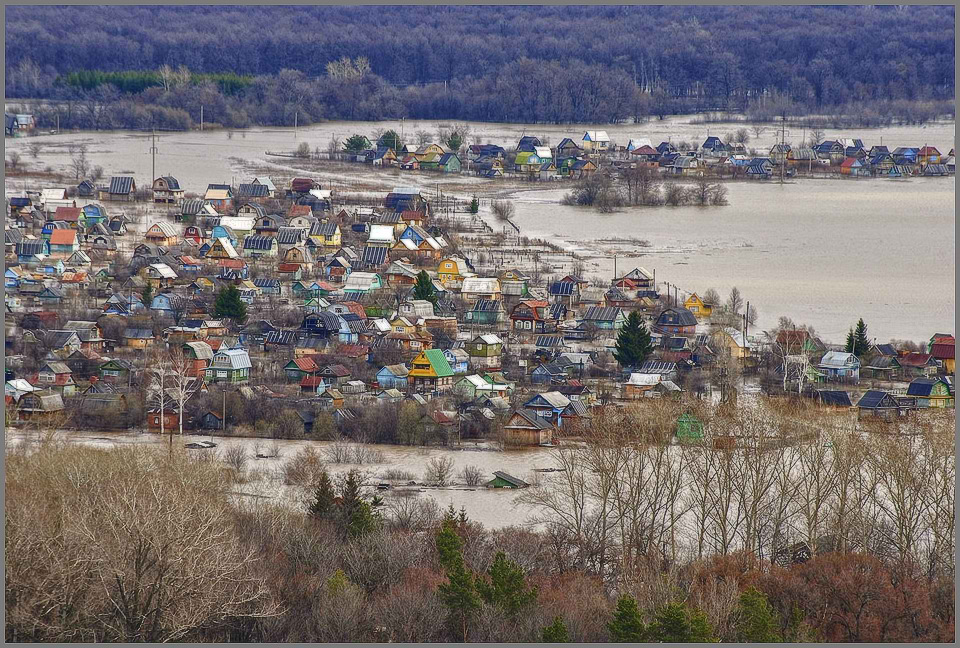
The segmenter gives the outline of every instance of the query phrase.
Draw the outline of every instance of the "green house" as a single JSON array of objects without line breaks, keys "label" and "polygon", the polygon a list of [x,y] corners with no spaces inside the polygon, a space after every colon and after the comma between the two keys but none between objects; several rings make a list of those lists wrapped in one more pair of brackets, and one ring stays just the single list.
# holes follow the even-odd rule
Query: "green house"
[{"label": "green house", "polygon": [[688,413],[685,413],[678,418],[677,425],[676,436],[681,443],[687,443],[700,441],[704,438],[702,422],[694,416]]},{"label": "green house", "polygon": [[440,157],[438,164],[439,168],[444,172],[449,173],[461,173],[461,162],[456,153],[447,153]]},{"label": "green house", "polygon": [[508,488],[515,489],[528,487],[530,485],[522,480],[501,471],[494,471],[494,479],[493,479],[485,484],[485,487],[490,488]]}]

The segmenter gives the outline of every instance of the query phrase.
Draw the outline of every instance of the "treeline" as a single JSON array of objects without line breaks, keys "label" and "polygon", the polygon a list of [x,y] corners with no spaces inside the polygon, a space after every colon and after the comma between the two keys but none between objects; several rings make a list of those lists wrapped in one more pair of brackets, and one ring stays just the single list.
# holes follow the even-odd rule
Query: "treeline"
[{"label": "treeline", "polygon": [[[866,443],[845,429],[831,437],[834,450],[818,442],[791,453],[779,448],[769,463],[759,451],[713,452],[684,448],[685,467],[668,460],[676,451],[651,443],[619,444],[630,432],[610,426],[584,450],[557,451],[562,470],[551,483],[521,491],[526,504],[541,513],[539,530],[515,527],[490,530],[470,519],[469,511],[441,510],[433,500],[415,493],[374,495],[362,471],[329,475],[320,455],[308,447],[285,459],[282,479],[289,485],[293,506],[277,506],[276,492],[240,447],[194,454],[147,446],[102,449],[59,445],[40,429],[6,452],[6,640],[13,641],[530,642],[726,641],[949,642],[954,635],[953,432],[946,424],[918,435],[911,445],[883,434]],[[685,537],[698,541],[701,551],[671,556],[670,545]],[[697,524],[679,527],[677,516],[687,511]],[[790,542],[808,536],[810,556]],[[689,482],[690,498],[677,495]]]},{"label": "treeline", "polygon": [[605,174],[597,174],[580,179],[561,201],[564,205],[587,206],[595,207],[601,212],[608,213],[625,206],[722,206],[728,204],[726,187],[703,176],[697,177],[689,185],[672,178],[664,179],[658,171],[645,166],[623,171],[617,180]]},{"label": "treeline", "polygon": [[[424,7],[182,7],[13,7],[8,11],[6,97],[83,100],[110,87],[135,94],[139,102],[155,101],[154,73],[163,66],[190,70],[230,100],[213,121],[236,127],[249,124],[292,125],[295,112],[303,123],[325,119],[434,118],[535,123],[618,122],[629,118],[709,111],[751,112],[758,120],[782,114],[849,114],[871,125],[895,102],[933,106],[928,112],[947,111],[954,96],[954,7],[800,7],[446,7],[441,10]],[[354,75],[341,74],[344,59],[363,62]],[[75,48],[78,39],[98,46]]]},{"label": "treeline", "polygon": [[[53,85],[77,88],[87,91],[95,90],[101,86],[112,85],[121,92],[130,94],[139,93],[151,87],[163,87],[167,81],[162,72],[146,71],[105,72],[94,70],[82,70],[57,77]],[[246,88],[252,83],[252,76],[241,76],[231,73],[220,73],[218,74],[195,74],[188,80],[194,84],[212,81],[223,94],[233,95]]]}]

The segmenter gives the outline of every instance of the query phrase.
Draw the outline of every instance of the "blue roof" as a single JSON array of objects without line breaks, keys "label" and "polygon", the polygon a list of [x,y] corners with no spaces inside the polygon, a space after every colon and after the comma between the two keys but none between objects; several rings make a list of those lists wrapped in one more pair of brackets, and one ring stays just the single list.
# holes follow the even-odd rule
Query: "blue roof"
[{"label": "blue roof", "polygon": [[550,295],[566,296],[571,295],[575,286],[576,285],[572,282],[559,281],[551,283],[549,290]]}]

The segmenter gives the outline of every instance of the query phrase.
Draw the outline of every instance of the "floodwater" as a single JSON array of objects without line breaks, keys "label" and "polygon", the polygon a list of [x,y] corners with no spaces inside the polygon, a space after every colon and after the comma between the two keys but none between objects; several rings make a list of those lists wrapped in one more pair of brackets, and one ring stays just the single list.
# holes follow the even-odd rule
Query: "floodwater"
[{"label": "floodwater", "polygon": [[[456,510],[464,506],[469,517],[491,528],[526,524],[534,512],[527,506],[515,505],[514,501],[519,491],[508,489],[467,488],[458,474],[466,465],[480,468],[483,483],[493,478],[493,471],[502,471],[531,483],[551,474],[536,472],[536,468],[551,468],[556,465],[552,449],[538,448],[504,451],[471,447],[467,441],[463,450],[443,448],[420,448],[403,446],[364,444],[363,449],[381,453],[383,461],[378,463],[330,463],[325,454],[330,442],[306,440],[300,441],[184,435],[175,435],[173,441],[178,448],[189,442],[211,439],[218,444],[216,451],[221,454],[235,445],[243,447],[249,458],[246,468],[248,474],[259,474],[260,478],[237,486],[235,493],[263,498],[289,505],[296,505],[303,492],[296,488],[283,485],[279,472],[284,464],[305,448],[311,447],[318,451],[331,476],[357,469],[371,486],[382,480],[388,470],[401,470],[410,473],[413,481],[423,485],[428,462],[435,457],[449,458],[453,463],[452,480],[456,485],[443,488],[431,487],[399,487],[379,493],[389,505],[390,498],[405,496],[404,491],[413,490],[420,497],[432,498],[443,510],[452,504]],[[62,432],[59,437],[73,443],[101,448],[119,447],[135,444],[148,444],[164,448],[169,442],[169,437],[153,433]],[[31,433],[11,429],[7,434],[7,447],[34,440]],[[280,452],[277,458],[254,459],[256,454],[271,454],[270,449],[275,443]],[[188,450],[194,453],[206,453],[210,450]],[[393,481],[398,486],[407,481]]]},{"label": "floodwater", "polygon": [[[727,182],[728,207],[632,208],[611,215],[558,204],[565,189],[516,191],[516,222],[524,235],[545,238],[589,257],[588,274],[612,277],[614,269],[613,253],[618,251],[617,269],[623,272],[638,264],[657,272],[658,281],[677,285],[682,293],[716,288],[724,298],[734,285],[759,313],[758,329],[773,327],[780,314],[813,326],[826,341],[842,342],[849,327],[862,317],[878,341],[900,338],[925,341],[935,332],[953,332],[955,324],[955,178],[902,180],[848,179],[799,179],[786,183]],[[392,128],[410,138],[418,131],[435,131],[454,122],[431,121],[388,122],[331,122],[298,129],[278,128],[160,134],[157,142],[156,173],[176,175],[187,192],[202,192],[210,182],[239,182],[252,176],[253,167],[283,175],[296,175],[302,168],[297,160],[265,156],[266,151],[293,151],[302,141],[325,150],[331,138]],[[151,172],[150,133],[81,132],[6,141],[7,149],[19,151],[27,164],[65,169],[69,166],[68,144],[87,143],[90,164],[103,166],[106,175],[133,174],[141,185],[148,184]],[[632,138],[700,142],[709,134],[723,136],[744,124],[698,124],[688,115],[636,125],[573,126],[470,123],[470,140],[512,146],[522,134],[534,134],[554,145],[567,135],[578,141],[586,128],[605,129],[616,143]],[[377,171],[358,166],[355,173],[340,166],[331,173],[303,172],[345,192],[355,188],[389,190],[395,186],[418,186],[426,190],[452,185],[454,193],[475,186],[481,195],[518,188],[516,184],[461,176]],[[867,146],[882,143],[890,148],[928,143],[945,152],[954,147],[955,125],[952,121],[928,125],[824,132],[825,138],[860,137]],[[767,151],[780,135],[770,126],[747,146]],[[649,247],[615,245],[598,239],[619,238],[647,240]],[[43,146],[37,162],[28,155],[28,146],[35,141]],[[805,132],[792,128],[785,140],[800,141]],[[22,181],[7,179],[7,190],[22,190]]]}]

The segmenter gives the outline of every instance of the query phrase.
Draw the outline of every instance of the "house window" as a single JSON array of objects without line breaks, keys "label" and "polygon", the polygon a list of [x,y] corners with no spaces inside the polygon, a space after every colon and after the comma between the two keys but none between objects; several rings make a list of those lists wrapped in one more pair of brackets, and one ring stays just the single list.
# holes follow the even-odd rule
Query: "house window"
[{"label": "house window", "polygon": [[160,421],[160,419],[159,417],[155,417],[154,420],[154,424],[155,424],[159,425]]},{"label": "house window", "polygon": [[227,372],[225,371],[217,371],[217,377],[224,378],[227,376]]}]

